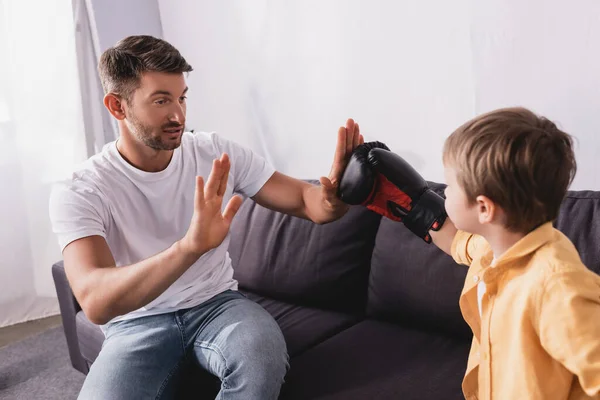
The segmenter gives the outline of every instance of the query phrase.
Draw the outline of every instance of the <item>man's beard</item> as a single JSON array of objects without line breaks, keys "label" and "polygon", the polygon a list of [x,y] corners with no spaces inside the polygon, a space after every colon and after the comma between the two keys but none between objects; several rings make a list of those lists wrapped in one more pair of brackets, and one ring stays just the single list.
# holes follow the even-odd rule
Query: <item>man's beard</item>
[{"label": "man's beard", "polygon": [[181,125],[173,122],[161,126],[159,134],[155,135],[153,134],[154,128],[141,122],[134,114],[131,110],[127,118],[127,123],[130,130],[136,138],[150,148],[157,150],[173,150],[179,147],[181,143],[181,134],[177,140],[169,141],[165,143],[162,136],[163,130],[171,128],[184,127]]}]

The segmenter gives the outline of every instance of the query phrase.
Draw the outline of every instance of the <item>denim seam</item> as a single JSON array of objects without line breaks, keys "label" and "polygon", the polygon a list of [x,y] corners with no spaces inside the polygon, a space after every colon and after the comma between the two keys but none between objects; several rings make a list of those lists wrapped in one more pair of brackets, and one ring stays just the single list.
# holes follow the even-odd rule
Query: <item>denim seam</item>
[{"label": "denim seam", "polygon": [[156,399],[160,399],[161,396],[169,381],[174,374],[179,368],[183,361],[183,359],[180,359],[175,366],[171,369],[166,377],[163,381],[159,389],[155,398]]},{"label": "denim seam", "polygon": [[227,364],[227,361],[219,347],[209,342],[201,341],[197,341],[193,344],[212,351],[219,355],[222,359],[225,366],[225,372],[223,377],[219,377],[221,380],[222,386],[226,389],[230,388],[228,387],[226,380],[228,374],[232,373]]},{"label": "denim seam", "polygon": [[180,332],[182,343],[182,350],[184,354],[187,357],[186,345],[184,344],[187,342],[187,338],[183,324],[182,318],[178,315],[176,313],[175,318],[175,322]]},{"label": "denim seam", "polygon": [[159,399],[167,385],[170,379],[178,368],[181,366],[182,362],[186,359],[185,342],[185,331],[183,328],[182,323],[180,323],[179,317],[176,313],[174,317],[176,326],[179,330],[181,336],[182,342],[182,351],[184,355],[177,363],[169,372],[167,376],[163,381],[156,395],[155,399]]}]

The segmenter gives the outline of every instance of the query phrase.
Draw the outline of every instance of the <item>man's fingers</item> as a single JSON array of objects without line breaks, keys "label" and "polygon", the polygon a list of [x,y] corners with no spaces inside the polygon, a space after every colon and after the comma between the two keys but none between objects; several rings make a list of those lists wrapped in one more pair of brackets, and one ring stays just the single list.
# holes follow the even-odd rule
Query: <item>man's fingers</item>
[{"label": "man's fingers", "polygon": [[194,203],[195,209],[196,211],[200,211],[203,207],[204,201],[204,181],[202,177],[200,176],[196,176],[196,181],[195,198]]},{"label": "man's fingers", "polygon": [[336,188],[335,184],[328,178],[326,177],[321,177],[320,180],[321,185],[324,189],[328,198],[331,198],[336,196]]},{"label": "man's fingers", "polygon": [[359,124],[357,123],[355,123],[355,129],[353,137],[353,150],[358,146],[360,145],[360,131]]},{"label": "man's fingers", "polygon": [[228,155],[225,153],[223,153],[220,160],[221,164],[222,173],[217,192],[217,196],[223,196],[226,190],[231,164]]},{"label": "man's fingers", "polygon": [[355,129],[355,125],[354,120],[350,118],[350,119],[347,120],[346,125],[346,142],[345,155],[349,155],[352,151],[353,147],[353,140]]},{"label": "man's fingers", "polygon": [[362,134],[360,134],[359,137],[359,145],[365,144],[364,143],[364,138]]},{"label": "man's fingers", "polygon": [[346,152],[346,141],[347,133],[346,128],[340,127],[338,130],[338,135],[335,154],[334,157],[334,164],[339,163],[344,161]]},{"label": "man's fingers", "polygon": [[322,186],[326,188],[331,188],[333,185],[329,178],[325,177],[321,177],[319,180]]},{"label": "man's fingers", "polygon": [[204,192],[205,197],[210,199],[216,195],[219,188],[222,175],[222,168],[220,159],[214,159],[213,162],[212,169],[207,181],[205,188],[205,194]]},{"label": "man's fingers", "polygon": [[224,209],[223,217],[226,222],[231,223],[231,222],[241,206],[242,202],[242,198],[240,196],[236,195],[231,198],[226,206],[225,211]]}]

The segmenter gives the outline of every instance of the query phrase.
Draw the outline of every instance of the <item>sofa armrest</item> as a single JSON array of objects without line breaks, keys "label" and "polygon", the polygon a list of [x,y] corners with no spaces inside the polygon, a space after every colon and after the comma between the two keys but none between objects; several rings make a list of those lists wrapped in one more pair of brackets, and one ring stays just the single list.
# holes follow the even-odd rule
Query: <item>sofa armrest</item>
[{"label": "sofa armrest", "polygon": [[77,335],[76,320],[76,315],[81,309],[71,289],[65,273],[63,261],[59,261],[52,266],[52,272],[58,299],[62,321],[70,356],[71,362],[74,368],[85,374],[89,373],[89,366],[82,356]]}]

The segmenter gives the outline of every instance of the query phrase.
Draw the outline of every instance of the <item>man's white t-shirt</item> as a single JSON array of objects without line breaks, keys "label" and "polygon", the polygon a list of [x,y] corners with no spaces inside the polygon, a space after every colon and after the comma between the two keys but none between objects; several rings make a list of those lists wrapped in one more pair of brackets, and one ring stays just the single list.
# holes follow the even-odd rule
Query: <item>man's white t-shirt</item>
[{"label": "man's white t-shirt", "polygon": [[[118,267],[133,264],[161,252],[183,237],[187,231],[193,214],[196,176],[200,175],[206,181],[211,171],[213,160],[225,152],[230,156],[231,166],[227,187],[223,202],[223,210],[234,192],[248,198],[254,196],[274,173],[274,169],[261,157],[241,146],[211,133],[185,133],[182,137],[181,147],[175,149],[168,167],[162,171],[153,173],[141,171],[126,162],[117,150],[116,141],[105,145],[102,151],[85,162],[67,179],[56,184],[53,188],[50,199],[50,214],[52,225],[62,251],[72,241],[97,234],[106,239]],[[237,289],[237,283],[233,278],[233,269],[228,252],[229,234],[221,245],[205,254],[200,258],[162,294],[144,307],[112,320],[114,321],[170,312],[179,309],[193,307],[228,289]]]}]

